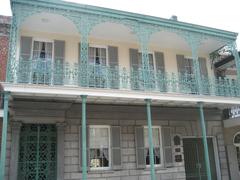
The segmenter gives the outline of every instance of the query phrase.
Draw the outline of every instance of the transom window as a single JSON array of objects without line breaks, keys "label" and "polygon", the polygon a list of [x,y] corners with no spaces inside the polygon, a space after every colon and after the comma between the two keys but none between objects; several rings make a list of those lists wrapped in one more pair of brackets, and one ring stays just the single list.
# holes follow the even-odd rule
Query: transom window
[{"label": "transom window", "polygon": [[107,65],[107,48],[103,47],[89,47],[89,63],[93,65]]},{"label": "transom window", "polygon": [[51,60],[52,58],[53,47],[53,43],[51,42],[35,41],[33,43],[33,59],[46,59]]},{"label": "transom window", "polygon": [[240,170],[240,132],[239,132],[234,136],[233,143],[236,147],[237,157],[239,172]]},{"label": "transom window", "polygon": [[[153,151],[154,155],[154,164],[157,165],[161,165],[162,160],[161,159],[161,137],[160,139],[161,132],[160,127],[153,127],[152,130],[153,139],[154,153]],[[150,165],[150,156],[149,149],[148,132],[148,128],[146,127],[144,127],[144,141],[145,153],[146,165]]]},{"label": "transom window", "polygon": [[90,126],[89,131],[90,131],[89,135],[89,139],[90,157],[90,168],[93,169],[102,169],[109,168],[110,166],[110,127],[108,126]]}]

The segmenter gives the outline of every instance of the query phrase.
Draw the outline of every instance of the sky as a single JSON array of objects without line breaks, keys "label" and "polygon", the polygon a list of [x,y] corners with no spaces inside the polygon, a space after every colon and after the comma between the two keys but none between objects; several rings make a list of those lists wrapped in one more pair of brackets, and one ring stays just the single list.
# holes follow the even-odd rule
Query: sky
[{"label": "sky", "polygon": [[[216,28],[236,32],[240,34],[240,2],[239,0],[229,0],[225,1],[217,0],[65,0],[68,1],[75,2],[83,4],[87,4],[126,11],[143,14],[155,16],[163,18],[169,18],[173,15],[178,16],[178,20],[181,21]],[[0,0],[0,15],[11,15],[10,4],[10,0]],[[240,50],[240,35],[239,36],[237,42],[238,49]]]}]

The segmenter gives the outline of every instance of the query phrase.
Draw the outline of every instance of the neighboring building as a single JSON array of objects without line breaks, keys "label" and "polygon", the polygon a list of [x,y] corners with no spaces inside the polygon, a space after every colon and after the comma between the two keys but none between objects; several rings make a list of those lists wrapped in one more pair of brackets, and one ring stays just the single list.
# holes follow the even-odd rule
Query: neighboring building
[{"label": "neighboring building", "polygon": [[[231,162],[237,163],[238,151],[234,152],[236,156],[229,156],[224,143],[223,109],[240,104],[240,59],[235,46],[237,33],[181,22],[175,16],[170,19],[166,19],[121,11],[61,1],[33,0],[12,0],[11,6],[13,11],[10,49],[6,82],[1,83],[4,93],[3,133],[0,168],[0,179],[13,180],[33,179],[50,180],[77,180],[82,179],[115,180],[172,179],[176,180],[209,179],[218,180],[239,179],[239,171],[231,169]],[[210,54],[223,46],[230,48],[235,58],[237,76],[233,78],[216,77]]]},{"label": "neighboring building", "polygon": [[0,16],[0,82],[3,81],[5,81],[6,70],[8,54],[9,35],[10,30],[11,18],[12,17],[6,16]]}]

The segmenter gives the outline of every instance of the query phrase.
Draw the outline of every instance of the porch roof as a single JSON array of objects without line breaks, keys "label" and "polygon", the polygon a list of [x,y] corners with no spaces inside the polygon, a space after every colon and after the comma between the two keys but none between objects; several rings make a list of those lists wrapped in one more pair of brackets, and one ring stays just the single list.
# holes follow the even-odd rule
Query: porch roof
[{"label": "porch roof", "polygon": [[20,98],[33,99],[44,99],[57,100],[68,101],[81,102],[81,95],[88,95],[88,103],[109,104],[119,104],[136,105],[140,105],[145,104],[144,99],[151,99],[153,105],[161,106],[188,107],[194,107],[198,106],[197,102],[203,102],[205,107],[214,108],[218,108],[222,109],[229,108],[235,105],[240,105],[240,98],[234,97],[228,97],[210,96],[200,95],[163,93],[158,92],[136,91],[111,89],[89,88],[76,87],[66,86],[54,86],[30,85],[3,83],[2,84],[4,91],[9,91],[12,97]]},{"label": "porch roof", "polygon": [[[146,15],[135,13],[123,11],[100,7],[88,5],[86,5],[70,2],[55,0],[47,1],[49,0],[11,0],[11,4],[16,3],[16,4],[31,5],[35,7],[39,6],[42,7],[60,8],[60,9],[73,11],[81,13],[87,13],[101,16],[105,16],[115,18],[127,20],[136,21],[141,23],[145,23],[153,25],[166,27],[175,29],[179,29],[204,34],[204,35],[215,36],[222,38],[226,38],[230,40],[236,40],[238,34],[234,32],[227,31],[209,27],[194,24],[168,19],[157,17]],[[13,6],[12,4],[12,8],[13,10]]]}]

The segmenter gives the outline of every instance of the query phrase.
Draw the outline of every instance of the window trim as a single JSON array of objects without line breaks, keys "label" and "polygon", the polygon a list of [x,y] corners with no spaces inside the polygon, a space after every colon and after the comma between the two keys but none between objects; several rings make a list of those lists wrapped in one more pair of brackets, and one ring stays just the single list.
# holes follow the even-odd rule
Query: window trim
[{"label": "window trim", "polygon": [[[108,45],[104,45],[94,44],[89,44],[89,48],[102,48],[106,49],[106,66],[110,65],[109,64],[108,50]],[[89,59],[89,56],[88,57]],[[89,60],[88,61],[89,63]]]},{"label": "window trim", "polygon": [[[160,164],[154,164],[155,167],[162,167],[164,166],[163,159],[164,158],[163,153],[163,145],[162,141],[163,143],[162,132],[162,127],[160,126],[152,126],[152,129],[155,128],[159,129],[159,133],[158,137],[159,135],[159,139],[160,143],[159,141],[160,147],[159,145],[160,151]],[[142,127],[145,129],[148,129],[148,126],[146,125]],[[146,167],[149,168],[150,168],[151,165],[149,164],[148,166],[146,163]],[[144,143],[144,149],[146,148],[145,145],[145,140]]]},{"label": "window trim", "polygon": [[[107,125],[89,125],[89,140],[88,138],[89,144],[89,167],[91,171],[105,170],[109,170],[112,168],[112,164],[111,160],[112,162],[111,155],[112,155],[111,150],[111,126]],[[90,144],[90,128],[106,128],[108,129],[109,139],[108,137],[109,145],[109,166],[107,167],[90,167],[90,147],[91,149]]]}]

